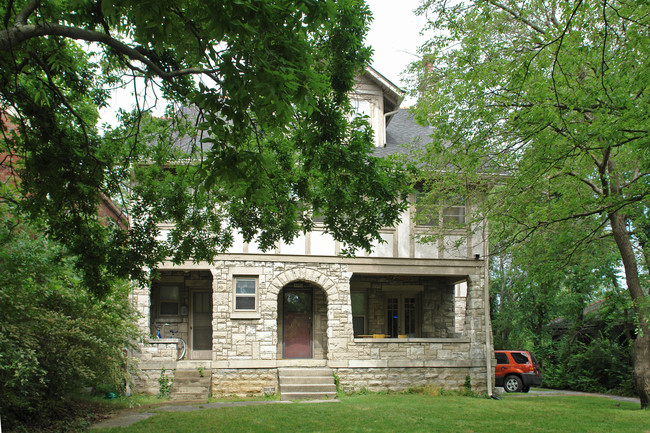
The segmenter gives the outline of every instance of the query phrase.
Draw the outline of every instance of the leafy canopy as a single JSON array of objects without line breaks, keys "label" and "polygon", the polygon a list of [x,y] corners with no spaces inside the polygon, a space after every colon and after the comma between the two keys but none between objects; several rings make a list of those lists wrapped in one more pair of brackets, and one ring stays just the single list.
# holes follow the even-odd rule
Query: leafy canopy
[{"label": "leafy canopy", "polygon": [[[369,126],[363,121],[349,122],[350,105],[346,95],[371,54],[363,44],[370,16],[365,3],[357,0],[199,1],[11,0],[0,5],[0,111],[7,121],[1,129],[1,151],[19,157],[3,161],[3,167],[20,177],[19,195],[4,187],[1,199],[16,202],[34,217],[45,217],[50,234],[84,257],[80,264],[99,293],[110,274],[140,276],[143,265],[151,268],[168,256],[178,263],[188,259],[209,260],[232,244],[234,232],[242,232],[245,242],[257,238],[263,248],[271,248],[282,239],[288,242],[312,225],[311,212],[325,216],[326,228],[351,251],[368,247],[379,238],[378,229],[394,223],[403,205],[401,175],[388,163],[368,156],[372,146]],[[130,86],[138,97],[132,112],[119,112],[119,126],[98,128],[98,110],[111,103],[109,89]],[[121,204],[133,223],[125,234],[99,224],[94,215],[102,194]],[[151,99],[168,103],[167,119],[154,119],[147,112]],[[158,230],[161,222],[171,223],[171,230],[165,241]]]},{"label": "leafy canopy", "polygon": [[[484,209],[520,226],[509,235],[515,240],[524,238],[538,227],[573,218],[597,216],[596,227],[613,211],[622,210],[631,215],[650,193],[650,161],[648,99],[647,87],[650,62],[648,5],[636,2],[475,1],[447,2],[426,1],[420,10],[433,16],[428,26],[434,35],[422,48],[422,61],[412,66],[420,93],[418,119],[434,126],[434,144],[423,157],[439,180],[451,190],[458,185],[469,194],[482,195],[483,191],[471,187],[484,181],[487,173],[502,187],[494,189]],[[435,167],[452,168],[443,175]],[[450,171],[458,172],[455,177],[448,176]],[[613,191],[617,184],[621,193]]]},{"label": "leafy canopy", "polygon": [[[434,143],[423,153],[419,165],[429,169],[431,181],[439,185],[438,192],[465,196],[478,207],[473,218],[491,217],[491,235],[507,246],[519,242],[541,242],[546,234],[573,221],[579,221],[579,236],[565,247],[566,258],[602,239],[613,240],[625,271],[626,282],[638,323],[639,335],[635,342],[635,378],[643,407],[650,405],[650,338],[648,299],[648,250],[647,235],[650,189],[650,117],[648,113],[650,73],[650,4],[625,0],[575,1],[538,0],[524,1],[469,0],[454,2],[423,0],[420,12],[429,14],[431,38],[422,48],[422,60],[412,67],[419,92],[418,119],[434,126]],[[489,191],[476,185],[494,184]]]}]

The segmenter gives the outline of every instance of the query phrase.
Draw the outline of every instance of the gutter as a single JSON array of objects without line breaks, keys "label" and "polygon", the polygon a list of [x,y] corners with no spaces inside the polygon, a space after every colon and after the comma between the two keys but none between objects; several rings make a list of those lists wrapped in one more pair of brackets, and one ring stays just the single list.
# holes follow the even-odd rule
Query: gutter
[{"label": "gutter", "polygon": [[383,147],[385,147],[387,138],[386,136],[387,132],[387,120],[388,116],[391,116],[399,112],[400,111],[399,109],[397,110],[385,113],[384,114],[384,119],[383,138]]}]

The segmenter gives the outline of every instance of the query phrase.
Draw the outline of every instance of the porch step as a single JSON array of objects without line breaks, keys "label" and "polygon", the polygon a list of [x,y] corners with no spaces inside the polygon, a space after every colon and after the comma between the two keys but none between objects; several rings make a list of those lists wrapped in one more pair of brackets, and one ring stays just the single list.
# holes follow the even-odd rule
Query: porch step
[{"label": "porch step", "polygon": [[314,368],[306,367],[304,368],[278,368],[279,386],[281,400],[329,399],[336,398],[336,388],[331,368]]},{"label": "porch step", "polygon": [[177,369],[175,372],[170,396],[170,400],[177,401],[202,400],[206,400],[210,397],[211,377],[211,369],[206,369],[202,370],[203,377],[198,369]]}]

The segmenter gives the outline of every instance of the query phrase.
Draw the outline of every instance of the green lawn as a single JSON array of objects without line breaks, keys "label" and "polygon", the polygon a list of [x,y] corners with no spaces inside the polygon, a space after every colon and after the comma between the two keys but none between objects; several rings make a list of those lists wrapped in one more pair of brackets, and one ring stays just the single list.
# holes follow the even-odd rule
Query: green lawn
[{"label": "green lawn", "polygon": [[451,432],[455,433],[488,432],[501,433],[508,432],[615,433],[619,432],[650,433],[650,410],[639,410],[637,405],[598,397],[537,397],[515,398],[507,397],[500,401],[469,397],[392,394],[388,395],[361,395],[344,398],[340,403],[273,405],[212,409],[186,413],[164,413],[137,423],[128,428],[96,430],[101,433],[116,432],[158,433],[175,432],[278,432]]}]

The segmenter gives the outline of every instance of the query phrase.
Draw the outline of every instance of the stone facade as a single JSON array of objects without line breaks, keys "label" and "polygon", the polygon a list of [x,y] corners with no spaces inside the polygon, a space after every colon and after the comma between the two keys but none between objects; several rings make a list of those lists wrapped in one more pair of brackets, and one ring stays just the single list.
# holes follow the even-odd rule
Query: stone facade
[{"label": "stone facade", "polygon": [[[163,269],[150,291],[142,288],[134,290],[134,299],[142,315],[141,327],[154,336],[161,318],[157,288],[175,284],[182,286],[179,303],[182,307],[190,304],[189,295],[193,289],[210,289],[212,301],[212,348],[206,357],[193,357],[190,350],[186,359],[175,362],[175,340],[153,338],[136,353],[142,374],[135,390],[151,393],[157,392],[157,381],[163,366],[168,371],[198,362],[212,370],[212,395],[245,395],[271,393],[278,389],[277,368],[285,366],[328,366],[333,368],[345,390],[393,390],[428,384],[453,389],[461,388],[469,374],[474,389],[486,391],[486,355],[483,289],[483,275],[467,275],[468,288],[463,332],[457,332],[453,281],[446,277],[430,276],[380,276],[353,274],[345,263],[282,262],[269,260],[223,260],[203,269]],[[386,323],[385,293],[405,292],[417,294],[419,302],[419,336],[407,338],[355,338],[352,321],[351,291],[365,290],[368,294],[367,311],[370,334],[384,334]],[[312,288],[313,292],[313,350],[311,359],[283,359],[282,348],[282,291],[288,287]],[[253,276],[258,280],[257,300],[258,310],[242,317],[233,309],[234,301],[233,278],[239,275]],[[177,317],[170,325],[179,329],[181,337],[191,346],[191,311]],[[168,336],[164,327],[163,338]]]}]

